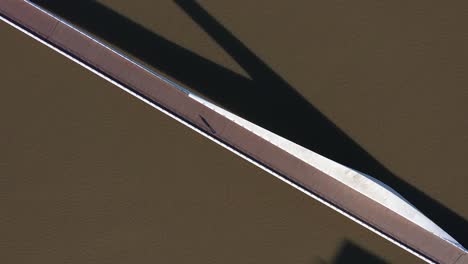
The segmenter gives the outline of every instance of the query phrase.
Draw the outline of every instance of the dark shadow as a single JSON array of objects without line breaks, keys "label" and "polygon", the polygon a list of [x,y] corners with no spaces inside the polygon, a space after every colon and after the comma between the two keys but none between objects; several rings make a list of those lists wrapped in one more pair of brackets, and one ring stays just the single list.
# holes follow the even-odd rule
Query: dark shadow
[{"label": "dark shadow", "polygon": [[202,121],[212,134],[216,134],[216,132],[208,122],[203,116],[199,115],[199,116]]},{"label": "dark shadow", "polygon": [[351,242],[352,241],[345,240],[342,244],[337,254],[331,263],[334,264],[347,264],[352,263],[373,264],[384,264],[388,263],[376,255],[366,250]]},{"label": "dark shadow", "polygon": [[153,67],[231,111],[261,126],[301,145],[345,165],[373,176],[392,187],[455,238],[464,245],[468,245],[468,226],[466,220],[451,210],[395,175],[381,164],[309,103],[293,88],[263,62],[234,36],[194,1],[175,1],[178,5],[230,55],[250,75],[251,79],[246,78],[234,72],[212,62],[176,44],[169,41],[97,2],[89,0],[33,0],[38,4],[76,25]]}]

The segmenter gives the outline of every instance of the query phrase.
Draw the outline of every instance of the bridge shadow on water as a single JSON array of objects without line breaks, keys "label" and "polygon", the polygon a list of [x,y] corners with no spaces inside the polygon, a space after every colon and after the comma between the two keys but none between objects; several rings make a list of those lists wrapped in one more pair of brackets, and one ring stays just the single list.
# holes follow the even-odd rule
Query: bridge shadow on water
[{"label": "bridge shadow on water", "polygon": [[370,252],[347,240],[345,240],[342,244],[338,253],[332,262],[334,264],[358,263],[373,264],[386,264],[387,262]]},{"label": "bridge shadow on water", "polygon": [[220,105],[241,116],[269,130],[340,163],[373,176],[392,187],[462,244],[468,245],[468,222],[462,217],[397,176],[379,162],[329,120],[231,33],[197,3],[190,0],[176,0],[177,5],[188,15],[247,72],[250,78],[245,77],[206,59],[154,33],[103,5],[95,1],[87,0],[34,0],[34,2],[107,42],[148,64]]},{"label": "bridge shadow on water", "polygon": [[350,263],[373,264],[385,264],[389,263],[371,252],[366,250],[349,240],[345,239],[340,246],[340,247],[333,259],[330,262],[319,258],[313,263],[328,264],[346,264]]}]

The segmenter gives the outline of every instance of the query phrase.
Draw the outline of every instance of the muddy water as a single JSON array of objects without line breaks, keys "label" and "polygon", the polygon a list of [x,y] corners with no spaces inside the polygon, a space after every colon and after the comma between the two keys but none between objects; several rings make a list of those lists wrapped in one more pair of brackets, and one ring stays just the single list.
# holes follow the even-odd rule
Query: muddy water
[{"label": "muddy water", "polygon": [[[415,263],[417,259],[198,135],[2,23],[2,66],[3,95],[0,103],[2,124],[1,155],[1,202],[7,213],[1,218],[3,239],[0,252],[9,262],[86,263],[91,262],[232,263],[349,263],[353,261]],[[263,124],[309,147],[362,170],[380,173],[395,186],[415,195],[409,198],[423,205],[447,226],[461,227],[468,215],[463,180],[466,173],[461,166],[468,146],[466,112],[466,37],[462,28],[462,7],[393,6],[365,4],[289,5],[258,1],[254,3],[202,1],[202,7],[235,37],[249,47],[255,58],[195,7],[168,2],[140,1],[103,1],[93,9],[116,23],[115,31],[103,35],[108,41],[170,77],[253,120],[268,120],[269,115],[282,119],[269,103],[258,103],[266,109],[248,109],[234,102],[242,100],[248,105],[260,96],[269,97],[283,109],[291,108],[290,113],[301,113],[299,122],[292,118],[290,130],[282,128],[283,123],[270,121]],[[100,32],[107,28],[89,27],[90,31]],[[282,105],[276,97],[281,97],[291,105]],[[123,41],[118,32],[127,34],[128,42]],[[223,81],[241,86],[224,85]]]}]

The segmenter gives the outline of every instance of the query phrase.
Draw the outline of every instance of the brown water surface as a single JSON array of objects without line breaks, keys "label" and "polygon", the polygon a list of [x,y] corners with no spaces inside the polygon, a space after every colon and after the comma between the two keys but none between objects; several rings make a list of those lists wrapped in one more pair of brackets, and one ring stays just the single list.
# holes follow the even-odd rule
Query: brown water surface
[{"label": "brown water surface", "polygon": [[[7,262],[72,263],[110,262],[207,263],[416,263],[416,258],[214,144],[68,60],[3,23],[0,27],[3,89],[0,104],[2,127],[0,169],[1,206],[6,213],[0,218],[2,239],[0,254]],[[59,7],[56,11],[156,70],[251,120],[329,157],[373,175],[394,187],[462,242],[466,242],[468,211],[464,161],[468,154],[468,88],[468,36],[464,27],[467,23],[466,8],[446,3],[437,6],[389,3],[328,1],[318,4],[308,0],[293,4],[282,1],[200,1],[200,7],[188,1],[73,1],[75,8]]]}]

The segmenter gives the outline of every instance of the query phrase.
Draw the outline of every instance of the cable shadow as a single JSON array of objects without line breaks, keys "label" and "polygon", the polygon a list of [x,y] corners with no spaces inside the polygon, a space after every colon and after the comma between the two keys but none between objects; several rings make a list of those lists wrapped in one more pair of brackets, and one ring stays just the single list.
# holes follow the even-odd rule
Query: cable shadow
[{"label": "cable shadow", "polygon": [[89,0],[32,0],[36,3],[105,41],[159,70],[227,109],[271,131],[342,164],[370,175],[392,187],[462,244],[468,245],[468,222],[461,216],[395,175],[381,164],[301,96],[298,92],[279,76],[196,2],[189,0],[176,0],[177,5],[234,59],[249,75],[251,79],[242,76],[224,67],[210,61],[164,38],[95,1]]},{"label": "cable shadow", "polygon": [[356,244],[348,240],[342,241],[342,243],[338,252],[331,263],[336,264],[358,263],[375,264],[385,264],[389,262],[387,262],[376,255],[372,253],[367,250],[360,247]]}]

